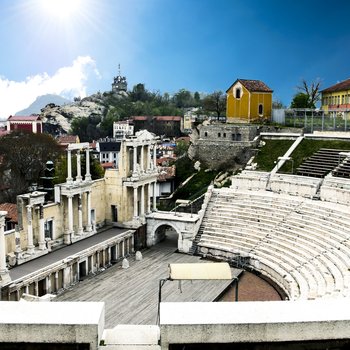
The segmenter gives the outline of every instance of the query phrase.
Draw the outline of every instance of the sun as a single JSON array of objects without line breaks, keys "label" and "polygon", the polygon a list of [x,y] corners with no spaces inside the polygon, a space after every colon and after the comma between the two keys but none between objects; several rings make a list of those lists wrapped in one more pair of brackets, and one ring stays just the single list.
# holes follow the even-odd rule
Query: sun
[{"label": "sun", "polygon": [[71,17],[75,14],[79,13],[80,7],[82,4],[82,0],[39,0],[40,5],[44,13],[50,16],[53,16],[59,18],[57,19],[65,20]]}]

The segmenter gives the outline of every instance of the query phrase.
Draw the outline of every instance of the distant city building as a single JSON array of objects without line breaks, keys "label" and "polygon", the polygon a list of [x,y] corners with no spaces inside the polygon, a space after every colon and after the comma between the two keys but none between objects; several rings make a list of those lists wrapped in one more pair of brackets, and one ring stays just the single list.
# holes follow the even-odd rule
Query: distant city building
[{"label": "distant city building", "polygon": [[58,136],[57,141],[62,148],[67,149],[68,145],[73,143],[73,144],[77,143],[81,143],[80,142],[79,136],[75,135],[63,135],[59,137]]},{"label": "distant city building", "polygon": [[227,90],[227,108],[226,110],[227,122],[249,122],[257,120],[270,120],[272,113],[272,95],[273,91],[266,84],[259,80],[255,80],[237,79]]},{"label": "distant city building", "polygon": [[125,137],[126,136],[132,136],[134,133],[134,126],[131,121],[127,120],[126,121],[122,121],[114,122],[113,125],[113,137],[117,139],[120,139]]},{"label": "distant city building", "polygon": [[178,137],[182,135],[183,129],[183,118],[180,116],[133,116],[132,119],[134,123],[134,131],[136,132],[145,129],[155,134],[160,136],[162,135],[166,137]]},{"label": "distant city building", "polygon": [[104,168],[106,167],[111,168],[111,167],[118,168],[118,161],[121,144],[121,140],[114,139],[108,138],[104,138],[106,139],[100,139],[100,140],[96,142],[96,152],[98,155],[98,159],[101,164],[107,164]]},{"label": "distant city building", "polygon": [[125,76],[121,76],[120,67],[120,63],[118,66],[118,76],[115,77],[113,82],[112,85],[112,92],[118,94],[122,92],[126,92],[127,90],[127,81]]},{"label": "distant city building", "polygon": [[15,226],[18,222],[17,205],[12,203],[0,203],[0,212],[3,211],[7,212],[6,216],[5,217],[5,228],[4,226],[5,231],[12,230],[16,229],[15,228]]},{"label": "distant city building", "polygon": [[7,131],[14,131],[21,130],[30,132],[35,133],[42,133],[43,128],[43,124],[41,119],[40,116],[36,115],[33,115],[29,116],[10,116],[7,120]]}]

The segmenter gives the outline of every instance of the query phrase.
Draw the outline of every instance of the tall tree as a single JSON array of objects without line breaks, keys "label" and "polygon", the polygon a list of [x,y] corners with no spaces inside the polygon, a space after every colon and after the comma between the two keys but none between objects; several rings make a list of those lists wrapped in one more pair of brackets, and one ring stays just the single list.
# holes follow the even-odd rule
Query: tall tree
[{"label": "tall tree", "polygon": [[314,81],[309,84],[307,82],[304,78],[301,82],[301,85],[296,88],[300,91],[300,92],[305,94],[307,97],[307,106],[309,106],[304,108],[316,108],[316,104],[320,99],[320,89],[321,81],[318,79]]},{"label": "tall tree", "polygon": [[144,84],[140,83],[138,83],[138,84],[134,86],[132,91],[130,93],[130,97],[133,102],[137,101],[141,101],[144,102],[150,99],[150,97],[151,93],[147,91]]},{"label": "tall tree", "polygon": [[6,198],[0,198],[0,200],[12,202],[16,202],[16,195],[27,192],[30,185],[34,183],[39,183],[40,178],[43,174],[45,169],[45,165],[48,160],[55,161],[61,154],[62,150],[56,141],[50,135],[44,134],[36,134],[19,131],[8,134],[0,138],[0,183],[5,187],[9,188],[6,194]]},{"label": "tall tree", "polygon": [[173,100],[177,108],[185,108],[193,106],[194,102],[191,92],[185,89],[181,89],[174,95]]},{"label": "tall tree", "polygon": [[226,94],[225,94],[221,91],[216,91],[211,94],[207,95],[203,100],[203,107],[205,111],[211,112],[215,113],[219,120],[220,116],[224,116],[226,111]]}]

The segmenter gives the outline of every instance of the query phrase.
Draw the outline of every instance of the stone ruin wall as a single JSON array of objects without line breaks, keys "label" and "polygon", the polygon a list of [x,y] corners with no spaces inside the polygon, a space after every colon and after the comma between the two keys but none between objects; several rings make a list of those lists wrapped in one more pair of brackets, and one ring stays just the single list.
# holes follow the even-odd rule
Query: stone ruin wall
[{"label": "stone ruin wall", "polygon": [[194,160],[198,160],[207,167],[213,169],[228,169],[235,170],[246,164],[251,157],[255,154],[255,150],[258,145],[259,139],[254,140],[259,133],[258,126],[241,126],[216,124],[218,125],[201,125],[191,133],[191,145],[188,152],[190,158]]}]

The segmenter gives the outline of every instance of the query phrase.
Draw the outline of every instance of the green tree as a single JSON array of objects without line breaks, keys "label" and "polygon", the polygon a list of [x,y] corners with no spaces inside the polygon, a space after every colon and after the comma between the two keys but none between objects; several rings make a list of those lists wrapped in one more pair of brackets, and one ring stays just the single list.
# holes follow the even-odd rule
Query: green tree
[{"label": "green tree", "polygon": [[8,191],[0,199],[0,201],[4,201],[15,202],[17,195],[25,193],[32,184],[40,182],[40,178],[44,173],[46,163],[49,159],[54,162],[59,158],[62,153],[62,149],[54,138],[47,134],[36,134],[20,131],[15,131],[0,138],[0,182],[3,187],[7,187]]},{"label": "green tree", "polygon": [[152,99],[152,94],[147,90],[146,89],[144,84],[140,83],[138,83],[138,84],[134,86],[132,92],[131,90],[130,95],[131,101],[135,102],[136,101],[140,101],[144,102]]},{"label": "green tree", "polygon": [[226,94],[225,94],[221,91],[216,91],[211,94],[207,95],[203,100],[203,107],[205,111],[215,113],[219,120],[220,116],[225,116],[226,112]]},{"label": "green tree", "polygon": [[196,107],[200,106],[201,102],[201,100],[199,92],[196,91],[193,96],[195,104],[195,108]]},{"label": "green tree", "polygon": [[189,147],[189,143],[182,140],[181,140],[177,142],[176,145],[174,152],[177,157],[180,157],[187,153]]},{"label": "green tree", "polygon": [[[57,161],[55,165],[55,178],[54,182],[57,184],[66,182],[67,174],[68,173],[67,166],[67,155],[62,154],[60,158]],[[93,180],[101,178],[104,176],[104,170],[98,160],[97,160],[90,155],[90,173]],[[76,159],[76,155],[73,153],[71,162],[72,170],[72,175],[74,178],[77,174]],[[81,155],[81,173],[83,176],[86,172],[86,166],[85,155]]]},{"label": "green tree", "polygon": [[300,93],[295,94],[292,100],[290,108],[299,108],[301,109],[306,108],[314,108],[314,105],[311,104],[309,100],[309,96],[306,94],[302,92],[298,92]]},{"label": "green tree", "polygon": [[185,108],[193,106],[194,102],[191,92],[185,89],[181,89],[174,95],[173,99],[175,106],[179,108]]}]

